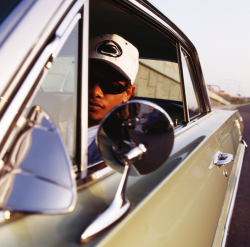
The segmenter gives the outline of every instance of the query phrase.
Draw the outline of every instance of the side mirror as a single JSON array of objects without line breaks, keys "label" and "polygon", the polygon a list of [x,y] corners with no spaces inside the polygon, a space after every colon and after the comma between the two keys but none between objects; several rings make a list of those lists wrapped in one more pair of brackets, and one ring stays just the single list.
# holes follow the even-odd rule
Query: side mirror
[{"label": "side mirror", "polygon": [[104,160],[108,165],[117,171],[123,173],[123,175],[115,197],[107,209],[94,220],[81,236],[81,243],[87,242],[94,237],[104,231],[110,226],[119,220],[130,209],[130,202],[127,200],[125,192],[128,175],[132,175],[136,176],[148,174],[154,171],[166,162],[172,150],[174,140],[173,123],[168,114],[160,107],[150,102],[138,100],[132,100],[113,109],[105,116],[100,125],[97,138],[98,146]]},{"label": "side mirror", "polygon": [[0,172],[0,209],[14,212],[37,213],[46,213],[50,214],[71,212],[74,208],[76,203],[76,188],[73,175],[73,171],[65,148],[57,127],[46,112],[38,106],[34,106],[31,110],[28,115],[26,123],[14,141],[10,151],[5,159],[5,163]]}]

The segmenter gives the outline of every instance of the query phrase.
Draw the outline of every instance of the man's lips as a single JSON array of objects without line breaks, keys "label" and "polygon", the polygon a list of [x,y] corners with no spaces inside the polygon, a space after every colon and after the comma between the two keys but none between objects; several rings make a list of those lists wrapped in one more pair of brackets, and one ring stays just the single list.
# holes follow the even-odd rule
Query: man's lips
[{"label": "man's lips", "polygon": [[102,109],[105,107],[103,105],[95,101],[89,101],[89,105],[88,106],[89,110],[99,110],[101,108]]}]

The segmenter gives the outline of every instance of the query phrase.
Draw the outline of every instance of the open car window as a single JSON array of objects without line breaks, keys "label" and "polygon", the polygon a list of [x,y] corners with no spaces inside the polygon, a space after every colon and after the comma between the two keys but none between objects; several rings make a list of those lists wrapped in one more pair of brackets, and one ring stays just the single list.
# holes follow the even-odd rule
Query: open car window
[{"label": "open car window", "polygon": [[[189,60],[182,57],[187,54],[179,54],[178,50],[180,45],[179,41],[175,40],[170,36],[161,32],[151,25],[150,20],[140,19],[139,16],[131,15],[126,7],[122,5],[118,6],[109,2],[101,0],[92,0],[90,4],[89,35],[89,39],[106,34],[117,34],[135,46],[139,52],[139,70],[136,78],[134,84],[136,88],[133,99],[147,100],[157,104],[165,110],[171,118],[176,128],[185,126],[191,118],[197,117],[200,113],[199,101],[197,99],[196,89],[193,85],[192,75],[189,74]],[[95,135],[97,130],[89,129],[88,137],[91,141],[93,145]],[[89,161],[89,165],[93,163]]]},{"label": "open car window", "polygon": [[173,121],[175,126],[179,126],[184,120],[182,98],[180,77],[179,76],[179,68],[178,63],[169,61],[149,59],[140,59],[139,71],[135,82],[136,88],[135,94],[136,98],[148,100],[160,105],[163,109],[167,111]]}]

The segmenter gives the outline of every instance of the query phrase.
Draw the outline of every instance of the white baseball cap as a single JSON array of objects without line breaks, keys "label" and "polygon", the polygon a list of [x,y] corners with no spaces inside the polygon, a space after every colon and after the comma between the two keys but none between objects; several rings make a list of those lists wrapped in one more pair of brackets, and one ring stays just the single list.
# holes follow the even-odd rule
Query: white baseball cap
[{"label": "white baseball cap", "polygon": [[89,48],[89,58],[92,60],[97,60],[102,61],[109,65],[127,79],[133,84],[137,75],[139,66],[139,53],[136,47],[118,35],[114,34],[104,34],[106,35],[101,35],[90,39]]}]

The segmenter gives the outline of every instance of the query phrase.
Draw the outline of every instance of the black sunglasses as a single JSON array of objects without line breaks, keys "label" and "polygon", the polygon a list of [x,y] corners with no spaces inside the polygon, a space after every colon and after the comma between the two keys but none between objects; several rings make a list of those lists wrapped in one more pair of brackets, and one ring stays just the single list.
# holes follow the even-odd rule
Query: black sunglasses
[{"label": "black sunglasses", "polygon": [[97,76],[91,75],[89,77],[89,88],[93,87],[97,82],[104,94],[119,94],[125,91],[129,86],[128,84],[124,85],[120,83],[117,81],[107,78],[102,78]]}]

